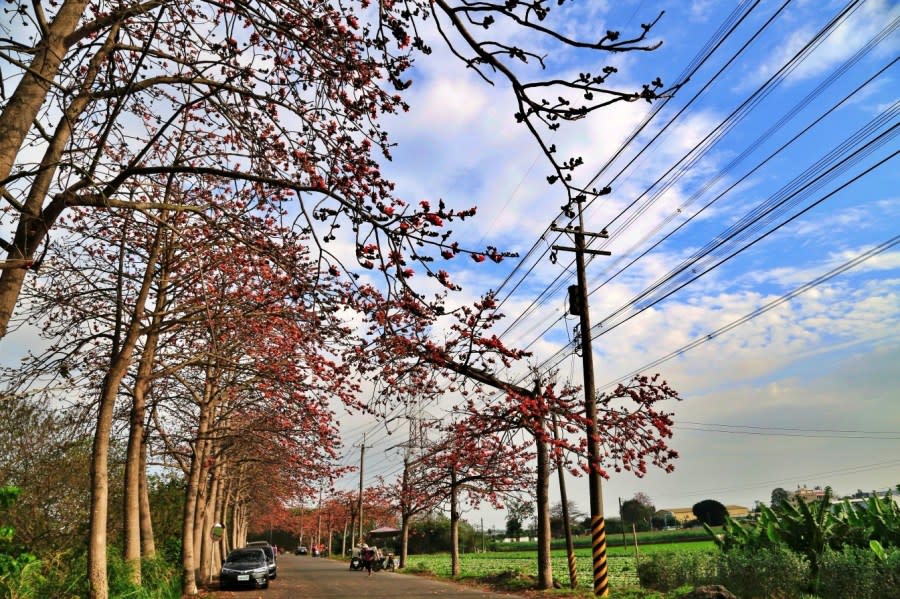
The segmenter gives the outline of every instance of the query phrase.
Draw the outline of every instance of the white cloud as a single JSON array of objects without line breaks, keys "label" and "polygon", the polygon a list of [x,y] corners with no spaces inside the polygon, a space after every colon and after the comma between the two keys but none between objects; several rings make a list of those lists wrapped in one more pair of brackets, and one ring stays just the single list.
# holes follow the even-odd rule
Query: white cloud
[{"label": "white cloud", "polygon": [[[874,0],[862,4],[852,15],[847,18],[793,70],[789,77],[790,82],[808,79],[821,74],[847,59],[862,47],[870,39],[900,15],[900,6],[886,0]],[[817,12],[820,7],[812,5],[811,19],[817,18],[815,27],[810,25],[796,29],[779,43],[768,57],[761,61],[756,73],[745,82],[749,86],[756,85],[766,80],[807,44],[824,21],[820,23],[821,17]],[[896,36],[889,37],[880,45],[879,54],[886,55],[895,54],[900,44]]]}]

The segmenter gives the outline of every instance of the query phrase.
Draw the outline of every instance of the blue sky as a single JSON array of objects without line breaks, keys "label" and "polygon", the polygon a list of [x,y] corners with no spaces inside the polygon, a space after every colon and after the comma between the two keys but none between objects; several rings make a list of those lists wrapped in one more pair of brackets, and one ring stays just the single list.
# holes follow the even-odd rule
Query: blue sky
[{"label": "blue sky", "polygon": [[[618,104],[562,128],[552,139],[563,153],[585,158],[577,180],[611,185],[614,192],[585,208],[586,230],[610,229],[609,256],[588,265],[592,322],[618,326],[594,337],[596,380],[601,387],[672,354],[672,358],[645,372],[659,372],[681,392],[684,401],[671,406],[677,422],[672,444],[681,454],[673,474],[650,473],[644,480],[620,474],[604,484],[606,513],[615,516],[617,500],[645,491],[660,508],[689,506],[707,497],[751,507],[755,499],[767,502],[774,487],[830,485],[839,493],[888,488],[900,482],[900,249],[900,206],[896,130],[898,122],[898,2],[864,1],[774,86],[757,91],[848,3],[796,0],[791,3],[760,1],[735,31],[649,123],[608,170],[600,170],[650,112],[648,103]],[[507,320],[505,341],[534,351],[533,363],[556,366],[560,377],[580,382],[580,364],[569,348],[575,318],[565,315],[565,288],[575,280],[566,255],[553,264],[546,250],[554,243],[572,244],[544,233],[560,212],[561,190],[546,184],[549,166],[523,127],[515,125],[513,97],[501,81],[490,87],[432,40],[434,55],[417,61],[409,96],[412,111],[388,123],[397,147],[385,171],[398,182],[398,194],[411,201],[442,198],[454,207],[478,205],[478,218],[456,231],[469,244],[491,244],[530,258],[487,267],[464,259],[444,265],[463,286],[460,302],[499,288]],[[604,57],[608,62],[588,64],[583,53],[546,51],[548,74],[564,76],[613,64],[619,69],[610,86],[632,91],[656,76],[673,85],[734,9],[750,8],[754,2],[581,1],[558,25],[592,39],[608,29],[631,31],[666,10],[650,39],[664,41],[659,50]],[[405,433],[346,416],[347,463],[356,463],[358,435],[367,432],[366,479],[398,473],[400,461],[394,446]],[[688,153],[746,101],[752,108],[701,155]],[[641,294],[693,257],[686,271],[660,289],[683,288],[640,301]],[[583,511],[588,508],[587,482],[583,479],[570,481],[569,496]],[[774,19],[703,93],[697,93],[776,12]],[[502,526],[504,514],[488,510],[465,515],[488,526]],[[697,259],[703,247],[733,235],[734,240]],[[651,137],[684,108],[653,144]],[[678,179],[665,179],[666,171],[683,167]],[[768,217],[753,222],[753,211],[771,210]],[[778,153],[779,148],[812,124],[809,130]],[[734,255],[696,280],[691,277]],[[687,352],[678,350],[707,337]]]}]

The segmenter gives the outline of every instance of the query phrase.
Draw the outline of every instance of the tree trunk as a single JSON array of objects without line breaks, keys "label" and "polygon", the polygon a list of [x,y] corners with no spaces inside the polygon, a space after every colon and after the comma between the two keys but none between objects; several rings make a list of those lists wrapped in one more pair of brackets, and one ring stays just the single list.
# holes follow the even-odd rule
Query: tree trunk
[{"label": "tree trunk", "polygon": [[[56,200],[44,211],[44,206],[48,191],[72,132],[72,123],[76,123],[91,98],[91,87],[104,61],[114,46],[118,25],[114,25],[104,44],[91,59],[82,79],[79,93],[66,108],[44,153],[39,172],[32,181],[20,215],[13,241],[8,250],[8,260],[19,267],[1,269],[0,275],[0,339],[6,335],[11,317],[23,285],[27,266],[34,257],[38,248],[63,209],[62,203]],[[24,74],[0,116],[0,182],[9,176],[17,154],[45,101],[52,82],[56,79],[60,64],[74,40],[68,39],[78,24],[89,2],[85,0],[69,0],[64,3],[50,25],[46,36],[39,45],[29,69]]]},{"label": "tree trunk", "polygon": [[182,591],[184,595],[193,596],[198,594],[197,579],[197,558],[198,548],[195,542],[198,513],[198,503],[201,493],[205,493],[205,481],[200,477],[206,470],[203,463],[206,455],[206,441],[211,423],[210,415],[214,411],[212,372],[207,372],[202,397],[200,401],[200,412],[196,437],[185,496],[185,502],[182,532],[182,568],[183,572]]},{"label": "tree trunk", "polygon": [[141,444],[141,464],[139,485],[140,499],[140,534],[143,558],[154,558],[156,555],[155,542],[152,521],[152,516],[149,497],[149,484],[147,472],[147,437],[145,434]]},{"label": "tree trunk", "polygon": [[[211,484],[209,477],[208,456],[210,456],[210,444],[208,440],[197,444],[201,447],[200,451],[195,451],[194,459],[201,464],[195,501],[193,529],[193,537],[195,577],[199,582],[203,583],[203,551],[204,533],[209,507],[209,496]],[[212,418],[208,417],[210,423]]]},{"label": "tree trunk", "polygon": [[[146,485],[146,436],[144,423],[146,415],[146,398],[151,385],[152,370],[159,339],[162,316],[167,300],[166,288],[168,280],[167,271],[164,267],[161,274],[154,312],[139,363],[133,393],[133,401],[130,416],[130,424],[126,459],[124,501],[124,560],[131,565],[132,579],[136,585],[141,585],[141,555],[147,555],[147,545],[142,543],[143,533],[150,534],[151,552],[156,552],[153,543],[148,499],[148,509],[142,510],[141,504],[144,493],[141,488],[142,484]],[[158,224],[154,245],[159,246],[163,241],[162,224]],[[157,269],[157,261],[147,262],[147,268],[151,273]],[[160,217],[161,222],[165,220],[167,214],[163,212]]]},{"label": "tree trunk", "polygon": [[458,510],[458,493],[455,467],[451,471],[450,500],[450,514],[451,512],[450,525],[451,561],[451,574],[454,578],[460,576],[461,572],[459,553],[459,526],[460,514]]},{"label": "tree trunk", "polygon": [[[91,599],[106,599],[108,595],[107,566],[107,531],[109,486],[108,475],[108,456],[115,401],[120,387],[129,367],[140,333],[140,316],[144,313],[153,277],[153,268],[147,268],[128,323],[126,333],[118,349],[114,346],[109,367],[101,388],[96,428],[92,451],[90,474],[91,488],[91,509],[89,527],[88,562],[88,576]],[[148,264],[155,264],[159,251],[159,229],[148,257]]]},{"label": "tree trunk", "polygon": [[408,552],[408,544],[410,524],[410,519],[408,514],[405,513],[401,515],[401,540],[400,563],[400,568],[404,568],[406,567]]},{"label": "tree trunk", "polygon": [[196,459],[192,459],[190,471],[186,488],[182,527],[182,595],[193,596],[198,594],[196,580],[194,540],[194,524],[196,504],[195,499],[199,482],[200,466]]},{"label": "tree trunk", "polygon": [[[141,497],[141,479],[146,476],[143,458],[146,454],[144,421],[146,408],[146,398],[150,385],[150,378],[159,335],[158,328],[161,303],[165,303],[162,294],[157,297],[154,322],[146,339],[139,366],[134,389],[126,459],[124,501],[124,560],[131,566],[132,582],[137,585],[141,585],[141,557],[142,553],[141,536],[142,528]],[[155,264],[149,264],[148,269],[155,269]]]},{"label": "tree trunk", "polygon": [[551,589],[553,580],[551,556],[551,539],[549,490],[550,484],[550,474],[548,445],[540,430],[535,437],[535,443],[537,455],[537,487],[536,492],[537,514],[537,555],[538,577],[537,586],[539,590]]},{"label": "tree trunk", "polygon": [[141,545],[140,541],[141,525],[140,490],[141,470],[143,466],[141,459],[141,448],[143,441],[144,392],[139,391],[136,384],[134,392],[134,400],[130,416],[130,423],[125,470],[124,507],[123,531],[124,535],[124,559],[129,568],[132,583],[139,586],[141,582]]},{"label": "tree trunk", "polygon": [[218,495],[221,482],[213,469],[209,495],[204,515],[200,523],[201,537],[200,565],[204,583],[208,584],[216,568],[214,547],[216,544],[210,533],[215,522],[216,516],[216,512],[215,508],[218,501]]}]

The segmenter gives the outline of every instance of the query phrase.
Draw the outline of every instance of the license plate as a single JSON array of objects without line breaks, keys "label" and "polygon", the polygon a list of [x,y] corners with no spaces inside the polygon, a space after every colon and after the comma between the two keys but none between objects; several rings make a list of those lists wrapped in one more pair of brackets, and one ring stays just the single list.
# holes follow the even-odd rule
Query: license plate
[{"label": "license plate", "polygon": [[240,581],[249,581],[250,577],[249,574],[242,574],[237,576],[237,580]]}]

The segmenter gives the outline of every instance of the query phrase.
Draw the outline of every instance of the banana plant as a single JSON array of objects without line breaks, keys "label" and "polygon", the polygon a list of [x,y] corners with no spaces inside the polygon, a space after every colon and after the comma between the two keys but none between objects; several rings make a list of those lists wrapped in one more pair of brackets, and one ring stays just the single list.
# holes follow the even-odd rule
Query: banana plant
[{"label": "banana plant", "polygon": [[756,548],[774,543],[768,538],[767,529],[768,523],[772,517],[772,511],[761,505],[761,511],[755,522],[743,523],[726,516],[725,522],[720,533],[707,524],[703,523],[704,528],[710,535],[721,550],[726,551],[735,548],[745,548],[749,547]]},{"label": "banana plant", "polygon": [[845,499],[841,506],[841,516],[846,523],[849,529],[845,538],[846,543],[860,547],[870,546],[870,541],[876,541],[883,547],[900,547],[900,507],[893,499],[891,493],[887,493],[882,497],[872,496],[862,505],[854,505]]},{"label": "banana plant", "polygon": [[833,512],[830,500],[830,494],[827,490],[821,499],[809,504],[802,501],[798,503],[788,502],[781,504],[779,513],[768,524],[767,531],[770,538],[782,542],[796,552],[805,556],[809,562],[813,591],[818,587],[820,564],[822,556],[833,540],[839,540],[842,533],[846,533],[847,524]]}]

